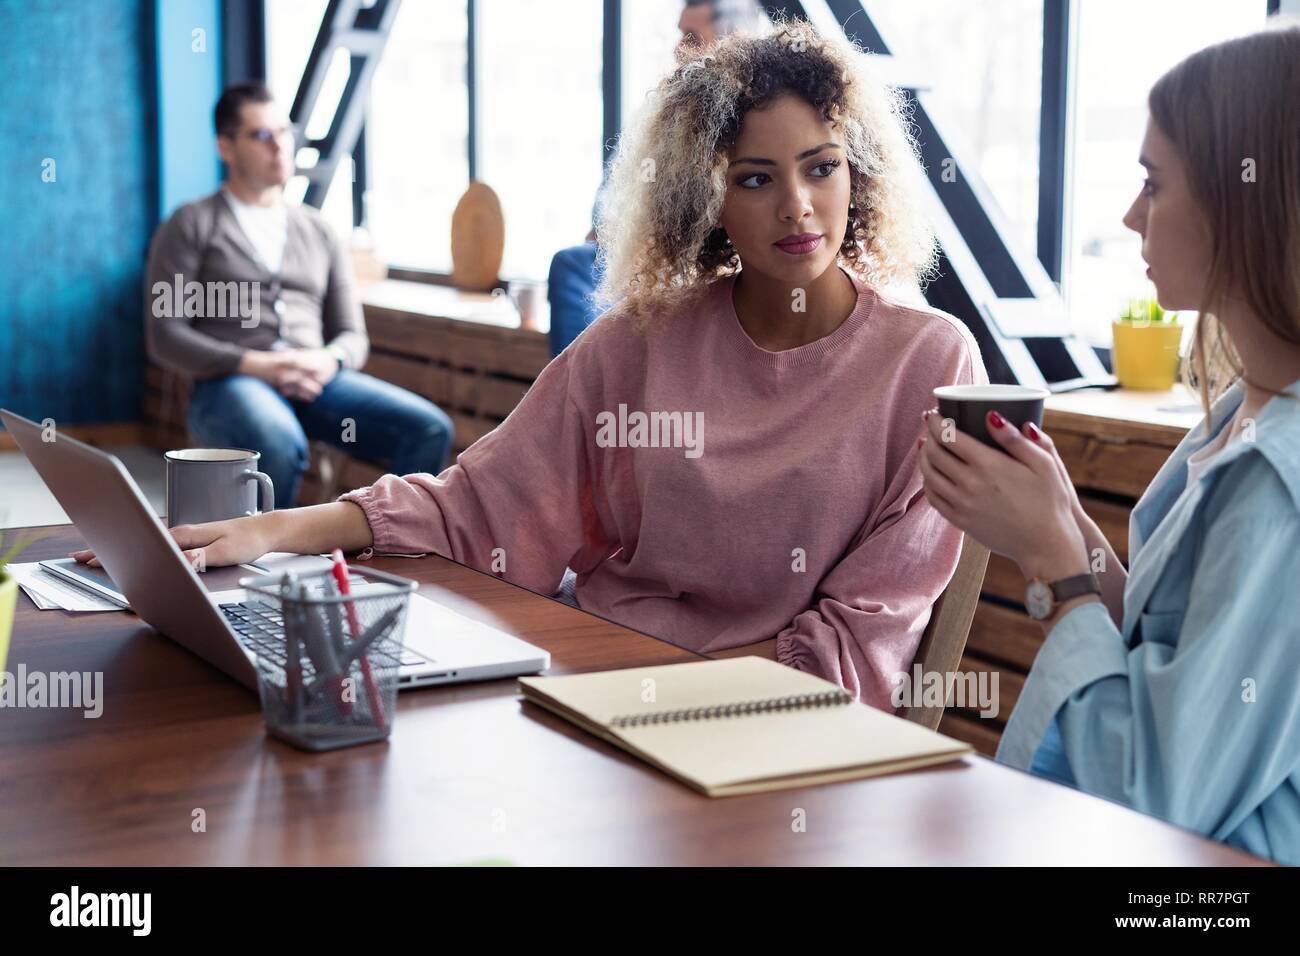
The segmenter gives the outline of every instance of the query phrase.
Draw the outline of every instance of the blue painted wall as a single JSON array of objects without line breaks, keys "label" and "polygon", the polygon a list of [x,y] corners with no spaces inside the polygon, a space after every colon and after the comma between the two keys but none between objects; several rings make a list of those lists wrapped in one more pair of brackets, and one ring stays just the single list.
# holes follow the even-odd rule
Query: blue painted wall
[{"label": "blue painted wall", "polygon": [[220,163],[217,155],[212,113],[222,88],[220,67],[222,60],[218,0],[159,0],[157,19],[158,132],[160,156],[159,191],[161,216],[165,219],[177,206],[213,192],[220,181]]},{"label": "blue painted wall", "polygon": [[[37,420],[49,416],[62,425],[139,421],[143,372],[143,268],[149,242],[161,210],[214,189],[218,178],[209,122],[221,70],[216,0],[31,0],[0,3],[0,296],[0,404]],[[191,29],[206,28],[207,52],[192,54]],[[168,139],[160,145],[160,111],[165,117],[174,103],[179,116],[166,125]]]}]

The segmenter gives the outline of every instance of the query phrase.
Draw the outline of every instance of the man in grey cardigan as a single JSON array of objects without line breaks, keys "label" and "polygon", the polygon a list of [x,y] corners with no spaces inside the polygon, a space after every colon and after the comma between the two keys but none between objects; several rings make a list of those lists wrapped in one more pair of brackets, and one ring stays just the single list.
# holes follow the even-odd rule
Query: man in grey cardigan
[{"label": "man in grey cardigan", "polygon": [[286,204],[282,191],[294,171],[294,137],[286,116],[263,85],[245,84],[225,90],[215,109],[218,149],[229,175],[219,192],[179,208],[154,234],[146,275],[146,342],[153,360],[194,380],[187,422],[191,435],[205,446],[252,448],[262,453],[261,468],[274,480],[277,508],[293,504],[307,462],[309,438],[328,441],[354,456],[381,464],[398,474],[441,471],[452,442],[452,423],[444,412],[424,398],[359,371],[367,359],[368,341],[346,254],[336,235],[314,208]]}]

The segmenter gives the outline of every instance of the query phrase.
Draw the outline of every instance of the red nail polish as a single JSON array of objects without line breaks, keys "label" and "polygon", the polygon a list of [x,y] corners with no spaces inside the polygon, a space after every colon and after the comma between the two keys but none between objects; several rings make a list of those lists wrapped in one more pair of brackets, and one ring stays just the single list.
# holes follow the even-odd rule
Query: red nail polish
[{"label": "red nail polish", "polygon": [[920,437],[922,438],[918,438],[917,447],[919,450],[923,446],[924,442],[924,437]]},{"label": "red nail polish", "polygon": [[1005,426],[1006,423],[1004,419],[996,410],[992,410],[988,414],[989,421],[992,426],[999,429]]},{"label": "red nail polish", "polygon": [[1042,435],[1038,428],[1031,422],[1027,422],[1025,427],[1029,437],[1036,442],[1041,439]]}]

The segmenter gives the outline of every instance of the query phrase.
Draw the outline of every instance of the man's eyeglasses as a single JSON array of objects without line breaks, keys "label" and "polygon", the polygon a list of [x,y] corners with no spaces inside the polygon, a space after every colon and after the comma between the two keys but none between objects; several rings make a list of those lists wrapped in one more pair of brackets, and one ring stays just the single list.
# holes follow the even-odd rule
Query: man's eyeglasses
[{"label": "man's eyeglasses", "polygon": [[268,144],[277,139],[284,137],[292,137],[294,129],[290,126],[284,126],[274,129],[263,127],[256,128],[248,131],[247,134],[250,139],[263,144]]}]

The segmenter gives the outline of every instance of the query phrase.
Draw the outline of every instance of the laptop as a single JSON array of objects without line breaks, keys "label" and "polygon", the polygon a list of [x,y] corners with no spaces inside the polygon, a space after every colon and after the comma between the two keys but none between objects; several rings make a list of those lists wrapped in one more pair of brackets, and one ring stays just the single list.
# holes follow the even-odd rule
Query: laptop
[{"label": "laptop", "polygon": [[[139,617],[171,639],[251,689],[257,689],[255,646],[283,642],[279,619],[260,613],[262,602],[246,602],[242,589],[209,593],[119,458],[63,435],[46,442],[41,425],[1,408],[0,419]],[[533,674],[550,667],[549,653],[492,627],[470,619],[417,594],[412,594],[406,618],[405,649],[399,676],[399,689]]]}]

